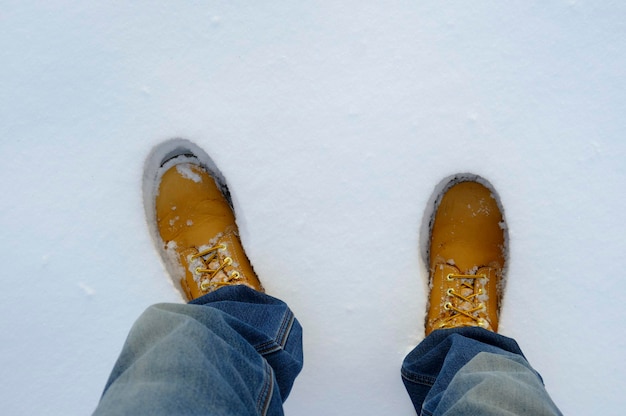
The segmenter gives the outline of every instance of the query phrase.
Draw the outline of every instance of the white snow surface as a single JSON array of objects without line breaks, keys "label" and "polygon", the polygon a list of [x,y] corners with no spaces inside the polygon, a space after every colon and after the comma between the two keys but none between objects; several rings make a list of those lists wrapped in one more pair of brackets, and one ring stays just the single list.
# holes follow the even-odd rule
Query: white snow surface
[{"label": "white snow surface", "polygon": [[2,245],[0,305],[0,364],[3,387],[0,393],[3,414],[85,415],[93,411],[132,323],[147,306],[159,302],[183,302],[171,283],[151,239],[144,212],[141,186],[145,158],[157,144],[174,137],[188,138],[207,151],[228,180],[245,248],[268,293],[288,301],[304,328],[305,367],[284,407],[288,415],[414,415],[398,371],[404,356],[423,338],[427,272],[421,254],[420,227],[436,184],[459,171],[477,174],[492,182],[504,206],[510,240],[508,275],[500,332],[516,339],[544,380],[553,399],[566,414],[621,414],[625,406],[625,307],[621,296],[626,216],[626,3],[613,1],[415,2],[404,1],[228,2],[103,2],[6,0],[0,8],[0,234]]}]

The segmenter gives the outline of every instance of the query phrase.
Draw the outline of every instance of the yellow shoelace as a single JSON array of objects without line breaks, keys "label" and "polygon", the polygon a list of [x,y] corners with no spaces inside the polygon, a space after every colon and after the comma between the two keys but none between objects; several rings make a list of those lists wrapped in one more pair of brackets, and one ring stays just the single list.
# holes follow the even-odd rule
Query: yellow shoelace
[{"label": "yellow shoelace", "polygon": [[216,275],[226,267],[232,265],[232,258],[228,257],[224,257],[218,268],[214,269],[209,268],[210,262],[218,256],[218,251],[222,251],[226,249],[225,244],[220,244],[208,248],[191,256],[190,260],[199,259],[203,262],[204,267],[196,267],[195,272],[201,276],[201,282],[200,287],[202,291],[207,292],[214,290],[220,287],[234,284],[240,277],[240,273],[236,270],[227,275],[226,280],[215,282],[211,281]]},{"label": "yellow shoelace", "polygon": [[[468,289],[472,291],[472,294],[465,296],[451,288],[447,289],[446,294],[450,297],[457,298],[474,306],[469,309],[463,309],[459,308],[449,301],[444,304],[444,309],[454,313],[445,319],[439,324],[440,328],[444,328],[448,326],[458,326],[458,323],[454,324],[452,322],[459,314],[468,318],[480,327],[485,327],[489,324],[482,318],[473,314],[486,308],[483,302],[476,303],[478,297],[484,293],[481,287],[476,293],[474,281],[477,279],[485,279],[487,276],[483,274],[476,275],[458,274],[450,273],[445,277],[449,282],[455,279],[472,280],[471,285],[466,281],[461,281],[461,290]],[[466,323],[465,326],[475,326],[470,323]]]}]

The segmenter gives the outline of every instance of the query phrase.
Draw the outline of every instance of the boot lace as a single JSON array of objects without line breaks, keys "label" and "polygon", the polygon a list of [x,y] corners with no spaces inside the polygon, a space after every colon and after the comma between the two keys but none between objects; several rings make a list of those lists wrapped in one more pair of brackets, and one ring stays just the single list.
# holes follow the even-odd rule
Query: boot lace
[{"label": "boot lace", "polygon": [[[461,286],[459,292],[452,288],[448,288],[446,292],[447,296],[454,300],[461,301],[463,307],[459,307],[451,301],[447,301],[444,305],[444,309],[451,312],[451,315],[444,319],[440,324],[440,328],[453,327],[460,326],[452,321],[461,316],[468,318],[468,321],[460,324],[464,326],[477,326],[485,328],[489,325],[485,319],[475,314],[486,309],[485,304],[478,299],[483,293],[483,288],[476,289],[476,279],[486,279],[487,275],[483,274],[474,275],[449,273],[446,277],[447,281],[452,281],[456,279],[460,279]],[[471,306],[466,307],[467,303]]]},{"label": "boot lace", "polygon": [[205,249],[191,256],[189,260],[195,260],[197,259],[201,261],[201,265],[195,268],[196,274],[200,275],[200,289],[205,292],[213,291],[221,287],[230,285],[237,284],[241,277],[240,273],[235,270],[229,273],[224,272],[225,278],[219,281],[213,281],[217,274],[222,271],[226,267],[232,265],[233,261],[231,257],[225,256],[219,263],[218,268],[210,268],[218,257],[218,252],[223,251],[227,248],[225,244],[219,244]]}]

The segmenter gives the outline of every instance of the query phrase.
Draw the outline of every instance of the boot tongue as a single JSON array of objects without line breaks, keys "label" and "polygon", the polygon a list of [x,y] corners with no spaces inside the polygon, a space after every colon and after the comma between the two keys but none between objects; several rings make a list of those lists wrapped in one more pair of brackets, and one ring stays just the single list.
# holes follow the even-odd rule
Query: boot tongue
[{"label": "boot tongue", "polygon": [[[470,302],[460,301],[460,304],[458,305],[459,309],[465,310],[468,311],[474,308],[474,304]],[[468,298],[474,294],[474,290],[466,287],[462,286],[461,292],[461,296]]]}]

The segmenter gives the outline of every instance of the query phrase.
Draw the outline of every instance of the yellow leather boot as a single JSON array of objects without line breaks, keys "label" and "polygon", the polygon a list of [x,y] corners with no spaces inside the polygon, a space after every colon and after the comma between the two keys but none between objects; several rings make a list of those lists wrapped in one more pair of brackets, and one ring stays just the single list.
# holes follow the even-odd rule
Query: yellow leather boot
[{"label": "yellow leather boot", "polygon": [[426,335],[437,329],[467,326],[476,326],[497,332],[499,311],[501,301],[502,277],[505,260],[505,226],[502,213],[491,190],[477,182],[468,181],[454,184],[444,194],[440,201],[432,223],[429,254],[430,270],[430,302],[426,320]]},{"label": "yellow leather boot", "polygon": [[158,187],[155,204],[157,229],[162,242],[163,254],[168,265],[168,269],[176,275],[189,301],[228,285],[245,285],[262,292],[262,286],[251,265],[241,244],[233,210],[215,180],[197,160],[189,155],[183,155],[166,162]]}]

